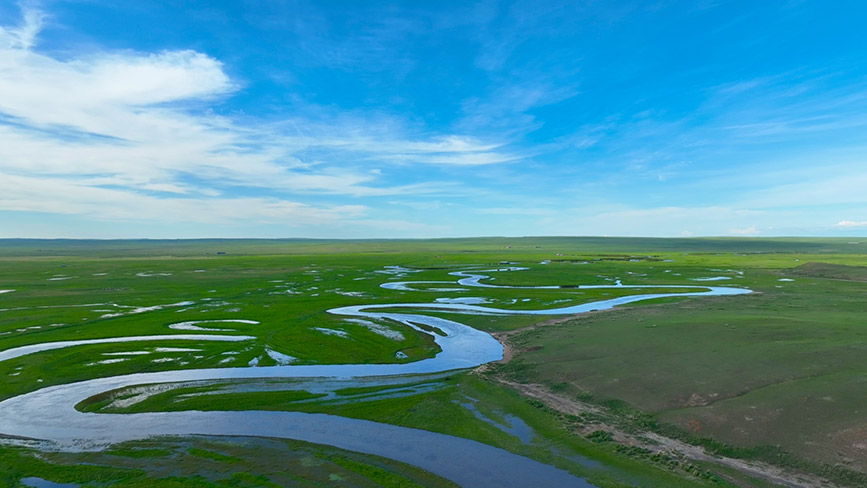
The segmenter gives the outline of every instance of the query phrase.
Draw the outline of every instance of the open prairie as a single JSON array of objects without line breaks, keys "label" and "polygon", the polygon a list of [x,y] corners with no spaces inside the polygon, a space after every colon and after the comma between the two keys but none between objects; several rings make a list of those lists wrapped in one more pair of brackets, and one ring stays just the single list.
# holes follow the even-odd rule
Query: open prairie
[{"label": "open prairie", "polygon": [[[329,441],[280,433],[190,430],[181,436],[140,421],[149,412],[222,418],[261,420],[285,413],[318,414],[394,427],[410,443],[417,430],[445,435],[431,438],[447,447],[453,438],[477,441],[536,465],[541,476],[572,476],[577,486],[810,486],[820,482],[861,487],[867,480],[867,385],[865,303],[867,292],[867,241],[828,239],[714,239],[494,238],[417,241],[30,241],[0,240],[0,420],[41,392],[68,392],[72,384],[97,385],[68,406],[71,419],[111,419],[135,432],[69,435],[44,444],[12,431],[0,452],[4,482],[16,487],[31,478],[89,486],[468,486],[468,482],[413,461]],[[30,410],[34,425],[56,413]],[[486,333],[493,333],[506,347],[503,362],[497,345]],[[210,417],[231,412],[249,417]]]}]

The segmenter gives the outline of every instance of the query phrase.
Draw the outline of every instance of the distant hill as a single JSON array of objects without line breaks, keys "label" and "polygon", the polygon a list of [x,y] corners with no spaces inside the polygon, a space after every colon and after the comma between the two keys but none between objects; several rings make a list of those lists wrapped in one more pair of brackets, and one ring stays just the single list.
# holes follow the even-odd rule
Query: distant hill
[{"label": "distant hill", "polygon": [[67,239],[0,239],[0,257],[35,256],[145,257],[150,256],[187,256],[227,254],[244,255],[309,254],[339,254],[351,251],[377,253],[400,252],[496,252],[499,256],[511,252],[550,254],[565,253],[635,253],[643,255],[650,253],[780,253],[867,254],[867,239],[854,240],[850,238],[811,238],[793,237],[781,238],[725,237],[673,238],[558,236],[554,237],[489,237],[422,239],[228,239],[167,239],[89,240]]}]

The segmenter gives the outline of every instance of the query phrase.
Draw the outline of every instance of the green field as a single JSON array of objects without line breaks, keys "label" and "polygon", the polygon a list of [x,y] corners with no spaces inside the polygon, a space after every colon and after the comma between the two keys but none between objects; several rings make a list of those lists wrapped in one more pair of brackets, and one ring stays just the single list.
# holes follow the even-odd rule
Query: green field
[{"label": "green field", "polygon": [[[818,476],[849,487],[867,484],[867,363],[863,362],[867,343],[867,239],[619,239],[565,238],[467,239],[420,241],[219,241],[52,241],[0,240],[0,290],[15,290],[0,294],[0,351],[28,344],[111,337],[197,333],[168,327],[185,322],[255,338],[240,342],[173,340],[75,346],[0,361],[0,400],[48,386],[92,378],[164,370],[275,365],[286,354],[294,364],[349,364],[410,362],[434,356],[439,350],[431,335],[389,320],[365,326],[325,312],[344,305],[431,301],[440,297],[482,297],[488,306],[518,310],[554,308],[637,293],[629,289],[510,289],[476,288],[447,292],[387,290],[379,286],[386,281],[457,281],[448,272],[475,267],[486,269],[511,263],[530,269],[492,275],[491,284],[516,286],[613,284],[747,287],[756,293],[727,297],[678,297],[638,303],[536,326],[552,316],[496,316],[427,312],[505,336],[515,353],[511,361],[473,371],[404,379],[400,385],[353,385],[324,395],[296,382],[257,380],[259,390],[231,382],[179,385],[123,407],[112,400],[132,396],[130,391],[111,392],[77,406],[85,411],[126,412],[190,410],[291,410],[326,413],[424,429],[473,439],[561,467],[600,486],[774,486],[773,478],[736,470],[729,464],[654,451],[655,435],[706,447],[711,454],[781,465],[792,476]],[[402,463],[300,442],[262,439],[170,438],[129,443],[102,453],[37,453],[32,446],[0,446],[1,481],[14,486],[27,477],[106,486],[333,486],[451,486],[447,481]],[[414,270],[399,279],[386,267],[397,265]],[[523,424],[528,440],[511,429]]]}]

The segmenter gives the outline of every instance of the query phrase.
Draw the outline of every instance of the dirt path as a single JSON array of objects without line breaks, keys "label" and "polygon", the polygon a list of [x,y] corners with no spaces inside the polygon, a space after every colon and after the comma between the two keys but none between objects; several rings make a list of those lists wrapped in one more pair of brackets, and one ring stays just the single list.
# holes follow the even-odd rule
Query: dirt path
[{"label": "dirt path", "polygon": [[[593,424],[585,429],[584,435],[596,430],[604,430],[610,432],[615,440],[622,444],[644,448],[656,453],[664,453],[673,457],[693,461],[709,462],[728,467],[750,476],[789,488],[813,488],[817,487],[838,488],[838,486],[814,475],[795,473],[773,465],[757,461],[751,461],[714,455],[707,452],[703,448],[647,431],[636,434],[624,432],[609,424]],[[559,412],[570,415],[579,415],[583,413],[604,413],[603,409],[598,406],[553,392],[545,384],[519,383],[495,377],[495,381],[528,397],[540,401],[549,407]],[[571,320],[576,316],[569,316],[541,322],[525,328],[491,334],[504,346],[504,357],[499,363],[507,363],[521,352],[510,344],[509,338],[516,334],[537,328],[561,323]],[[478,369],[482,371],[488,369],[483,365]]]}]

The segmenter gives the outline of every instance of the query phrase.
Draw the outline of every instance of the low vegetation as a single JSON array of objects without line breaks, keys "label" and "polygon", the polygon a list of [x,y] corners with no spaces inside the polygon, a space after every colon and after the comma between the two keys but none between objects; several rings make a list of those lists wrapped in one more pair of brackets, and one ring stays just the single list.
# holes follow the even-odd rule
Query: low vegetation
[{"label": "low vegetation", "polygon": [[[426,285],[419,288],[455,288],[452,270],[524,265],[526,271],[496,274],[488,283],[515,286],[610,284],[740,286],[756,292],[745,296],[662,299],[569,318],[469,315],[442,311],[426,312],[500,334],[515,354],[510,362],[446,376],[408,379],[403,385],[351,385],[327,394],[297,386],[245,392],[222,384],[180,385],[124,407],[113,402],[125,392],[109,392],[77,406],[92,413],[191,410],[298,410],[361,418],[471,438],[561,467],[600,486],[771,486],[780,479],[713,461],[712,456],[761,461],[795,474],[849,486],[864,486],[867,421],[867,367],[862,359],[867,340],[862,308],[867,296],[867,245],[840,240],[634,239],[552,238],[366,242],[254,241],[107,242],[99,243],[0,241],[0,290],[15,290],[0,295],[0,351],[35,343],[126,336],[197,333],[168,327],[182,322],[222,330],[202,333],[253,336],[242,342],[174,340],[76,346],[0,361],[0,400],[54,384],[130,373],[179,369],[275,365],[288,355],[293,364],[354,364],[415,361],[436,355],[435,330],[419,330],[393,321],[362,325],[325,312],[332,307],[368,303],[432,302],[437,297],[483,297],[489,306],[519,310],[560,307],[634,293],[627,289],[516,289],[468,288],[463,291],[400,291],[380,288],[387,281],[445,281],[453,285]],[[63,483],[123,486],[301,486],[338,483],[344,486],[450,486],[448,482],[417,469],[388,460],[293,441],[195,438],[133,442],[98,453],[38,453],[25,447],[0,447],[1,480],[12,486],[31,476]],[[703,448],[712,458],[695,459],[654,448],[659,436]],[[511,430],[518,418],[534,436],[526,443]],[[568,412],[559,397],[585,410]]]}]

